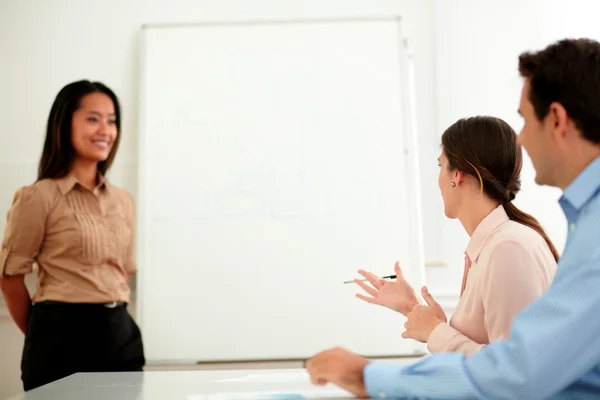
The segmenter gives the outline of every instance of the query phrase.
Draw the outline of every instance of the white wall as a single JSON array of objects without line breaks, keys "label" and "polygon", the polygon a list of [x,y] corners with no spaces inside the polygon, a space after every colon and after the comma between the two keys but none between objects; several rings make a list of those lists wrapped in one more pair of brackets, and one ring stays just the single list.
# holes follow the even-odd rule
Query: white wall
[{"label": "white wall", "polygon": [[[210,1],[174,0],[167,4],[158,0],[108,0],[101,3],[84,4],[73,0],[56,0],[49,2],[30,0],[1,0],[0,5],[0,49],[3,61],[0,65],[0,113],[0,180],[3,184],[0,194],[0,210],[7,210],[15,190],[34,179],[43,140],[46,120],[53,98],[63,85],[76,79],[87,78],[101,80],[113,88],[122,100],[124,126],[121,147],[111,174],[112,180],[135,194],[137,151],[138,36],[140,25],[148,23],[178,23],[199,21],[354,16],[402,15],[405,19],[404,30],[413,43],[416,59],[417,100],[419,127],[422,134],[423,197],[433,199],[433,207],[439,204],[434,174],[435,156],[433,106],[434,102],[433,69],[433,2],[420,0],[385,0],[374,2],[366,0],[292,1],[267,0],[248,2],[237,0]],[[427,253],[430,259],[438,259],[439,236],[435,214],[428,212],[425,216],[429,239]],[[0,229],[4,228],[5,220],[1,218]]]},{"label": "white wall", "polygon": [[[0,195],[0,210],[6,210],[17,187],[34,179],[37,163],[43,142],[45,123],[53,98],[61,87],[68,82],[83,78],[101,80],[114,89],[122,100],[124,125],[121,147],[111,177],[114,182],[135,193],[137,125],[138,57],[138,32],[143,23],[177,23],[216,20],[235,20],[339,16],[392,15],[401,14],[405,19],[405,31],[414,43],[417,73],[419,124],[424,137],[421,144],[426,148],[431,148],[430,138],[434,128],[434,120],[430,117],[431,105],[434,101],[433,74],[433,1],[405,0],[385,0],[374,2],[366,0],[257,1],[227,0],[216,1],[174,0],[168,2],[168,7],[162,0],[109,0],[99,3],[84,3],[72,0],[55,0],[51,2],[31,0],[1,0],[0,5],[0,49],[3,61],[0,65],[0,107],[2,118],[0,122],[0,181],[4,183]],[[431,165],[430,154],[423,154],[424,165]],[[426,195],[436,187],[430,183],[424,189]],[[437,247],[432,242],[430,248],[433,258]],[[430,236],[437,237],[435,230]],[[5,227],[2,219],[0,228]]]},{"label": "white wall", "polygon": [[[148,23],[176,23],[218,20],[238,20],[255,19],[400,15],[405,18],[404,29],[415,50],[418,117],[422,135],[423,197],[431,199],[434,208],[440,205],[437,193],[435,163],[437,142],[432,115],[434,100],[434,53],[433,0],[220,0],[106,0],[102,2],[84,2],[72,0],[0,0],[0,183],[0,230],[4,230],[6,213],[16,188],[34,181],[39,155],[42,147],[46,120],[53,98],[61,87],[70,81],[86,78],[102,81],[114,89],[122,101],[123,113],[123,136],[120,150],[111,174],[112,181],[135,194],[137,153],[138,34],[141,25]],[[18,377],[20,352],[12,351],[22,346],[22,336],[5,320],[0,318],[0,355],[6,376]],[[428,240],[427,253],[433,259],[439,259],[439,232],[436,228],[440,215],[433,212],[425,214]],[[20,382],[13,379],[8,385],[0,379],[0,399],[20,390]]]},{"label": "white wall", "polygon": [[[54,96],[65,83],[82,78],[102,80],[113,88],[121,98],[124,112],[124,129],[122,145],[110,178],[135,194],[137,123],[138,58],[137,35],[143,23],[171,23],[220,20],[379,15],[400,12],[405,18],[404,31],[412,40],[416,55],[418,123],[421,130],[423,197],[431,211],[425,214],[426,253],[429,259],[450,259],[450,267],[430,268],[427,273],[428,282],[435,292],[446,292],[449,298],[458,292],[467,237],[457,221],[448,221],[443,218],[437,183],[439,139],[443,129],[460,117],[487,113],[502,117],[518,131],[521,123],[516,113],[520,83],[516,69],[518,53],[528,48],[537,49],[560,37],[586,35],[600,39],[600,26],[596,21],[600,7],[592,0],[573,0],[566,7],[564,0],[510,0],[502,2],[471,0],[259,0],[252,1],[234,0],[106,0],[100,3],[69,0],[0,0],[0,204],[0,217],[5,214],[16,187],[33,181],[44,134],[45,120]],[[516,202],[540,219],[555,240],[558,247],[562,249],[565,235],[564,220],[554,201],[559,195],[557,190],[535,187],[532,170],[526,156],[522,192]],[[0,375],[0,398],[20,391],[19,362],[22,337],[10,321],[0,318]],[[4,228],[4,217],[0,221],[0,229]]]},{"label": "white wall", "polygon": [[[441,134],[444,129],[459,118],[481,114],[489,114],[505,119],[518,133],[523,123],[517,113],[522,82],[518,73],[518,55],[524,51],[541,49],[551,43],[565,37],[587,36],[600,40],[600,26],[597,21],[600,4],[592,0],[576,0],[569,2],[566,8],[563,0],[509,0],[501,2],[474,0],[436,0],[435,7],[436,78],[437,132]],[[534,172],[529,158],[525,152],[522,176],[522,190],[515,200],[515,204],[539,219],[558,249],[562,251],[566,237],[566,221],[557,202],[560,193],[558,189],[537,186],[534,182]],[[469,239],[457,221],[444,220],[442,225],[443,253],[453,267],[429,271],[434,282],[458,281],[457,271],[464,261],[463,251]]]}]

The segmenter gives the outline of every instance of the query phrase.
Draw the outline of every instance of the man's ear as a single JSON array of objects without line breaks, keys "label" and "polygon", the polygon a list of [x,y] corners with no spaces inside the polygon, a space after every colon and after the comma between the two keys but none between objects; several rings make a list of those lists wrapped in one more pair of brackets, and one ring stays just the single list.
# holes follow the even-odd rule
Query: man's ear
[{"label": "man's ear", "polygon": [[543,122],[545,126],[549,131],[553,140],[556,141],[563,141],[566,135],[569,130],[569,126],[572,122],[569,117],[567,112],[563,105],[557,102],[552,102],[549,107],[549,110]]}]

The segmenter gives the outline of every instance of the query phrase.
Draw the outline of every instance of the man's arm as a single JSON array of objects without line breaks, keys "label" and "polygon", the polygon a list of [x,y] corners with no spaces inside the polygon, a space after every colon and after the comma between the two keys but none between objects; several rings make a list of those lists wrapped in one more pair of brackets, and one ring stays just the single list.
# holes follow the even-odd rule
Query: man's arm
[{"label": "man's arm", "polygon": [[460,354],[443,353],[429,357],[409,367],[374,362],[365,367],[364,380],[368,393],[374,397],[415,397],[464,399],[468,398],[519,399],[544,399],[560,391],[579,379],[588,371],[600,363],[600,318],[596,318],[600,305],[600,269],[598,249],[586,248],[589,257],[581,258],[587,252],[572,247],[570,253],[579,255],[562,264],[554,282],[546,294],[519,313],[512,326],[510,339],[495,341],[468,358]]}]

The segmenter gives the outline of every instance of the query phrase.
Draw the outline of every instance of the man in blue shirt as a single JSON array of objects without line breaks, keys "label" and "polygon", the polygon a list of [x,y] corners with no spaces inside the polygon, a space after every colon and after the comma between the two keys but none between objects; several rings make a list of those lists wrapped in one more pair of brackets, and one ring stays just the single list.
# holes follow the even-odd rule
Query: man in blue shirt
[{"label": "man in blue shirt", "polygon": [[574,398],[573,394],[578,393],[584,398],[600,398],[600,42],[584,39],[559,41],[538,52],[522,54],[519,58],[519,70],[524,80],[519,110],[525,122],[518,139],[529,155],[536,171],[536,184],[560,187],[563,191],[560,203],[568,222],[568,239],[554,281],[546,293],[519,313],[512,324],[510,339],[495,341],[469,357],[459,353],[442,353],[426,357],[412,365],[406,366],[380,361],[373,362],[340,348],[322,352],[307,361],[307,369],[314,384],[334,383],[360,397],[460,399],[521,399]]}]

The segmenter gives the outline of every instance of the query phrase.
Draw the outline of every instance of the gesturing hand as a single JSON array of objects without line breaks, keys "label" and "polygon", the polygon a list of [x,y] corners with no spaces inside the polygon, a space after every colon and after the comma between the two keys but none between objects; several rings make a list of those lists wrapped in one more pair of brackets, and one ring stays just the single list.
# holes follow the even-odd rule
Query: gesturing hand
[{"label": "gesturing hand", "polygon": [[413,289],[408,282],[404,278],[398,262],[396,262],[395,267],[396,277],[396,281],[389,281],[379,278],[373,274],[363,270],[357,271],[370,282],[371,286],[357,279],[353,281],[371,296],[366,296],[358,293],[356,297],[370,303],[380,305],[401,313],[406,316],[413,308],[419,302]]},{"label": "gesturing hand", "polygon": [[422,294],[428,306],[420,305],[415,305],[411,312],[407,316],[407,320],[405,324],[406,331],[402,333],[402,338],[411,338],[421,342],[427,342],[434,329],[441,323],[447,322],[447,318],[441,306],[436,302],[428,291],[426,287],[423,287]]}]

